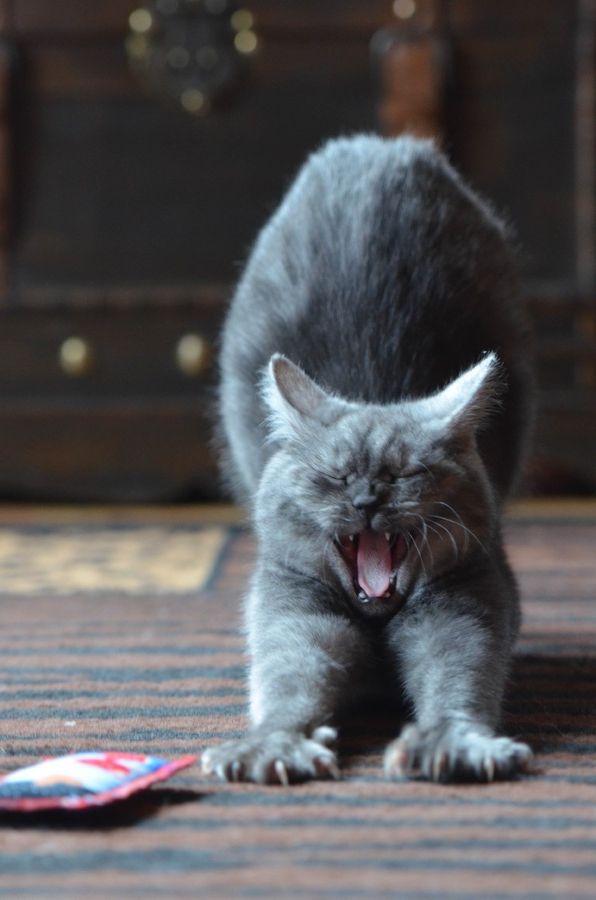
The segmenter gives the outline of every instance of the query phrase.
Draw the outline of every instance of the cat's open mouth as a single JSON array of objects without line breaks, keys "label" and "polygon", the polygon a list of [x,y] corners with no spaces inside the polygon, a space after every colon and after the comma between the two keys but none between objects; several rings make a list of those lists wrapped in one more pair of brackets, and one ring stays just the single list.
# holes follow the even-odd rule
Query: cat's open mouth
[{"label": "cat's open mouth", "polygon": [[373,600],[382,601],[391,599],[395,593],[398,570],[407,553],[407,544],[405,536],[400,533],[395,534],[378,532],[369,528],[357,534],[349,535],[338,538],[336,544],[351,573],[355,591],[359,601],[366,604]]}]

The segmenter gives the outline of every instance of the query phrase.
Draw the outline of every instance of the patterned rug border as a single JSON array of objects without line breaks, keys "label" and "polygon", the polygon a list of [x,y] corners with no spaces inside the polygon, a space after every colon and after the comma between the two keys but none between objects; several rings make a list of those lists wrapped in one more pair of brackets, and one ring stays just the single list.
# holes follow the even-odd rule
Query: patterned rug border
[{"label": "patterned rug border", "polygon": [[32,596],[41,591],[47,598],[94,593],[101,595],[120,593],[126,596],[171,594],[192,596],[213,589],[242,529],[239,525],[175,522],[107,522],[81,521],[0,523],[0,597]]}]

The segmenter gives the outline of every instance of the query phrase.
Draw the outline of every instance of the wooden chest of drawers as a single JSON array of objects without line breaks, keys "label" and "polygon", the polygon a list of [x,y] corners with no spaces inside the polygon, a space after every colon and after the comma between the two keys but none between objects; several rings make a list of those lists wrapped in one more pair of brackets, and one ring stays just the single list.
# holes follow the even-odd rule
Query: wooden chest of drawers
[{"label": "wooden chest of drawers", "polygon": [[[519,227],[527,289],[538,326],[544,394],[539,454],[551,467],[596,485],[596,462],[586,460],[586,431],[596,450],[596,425],[581,425],[594,395],[594,278],[593,87],[593,2],[486,0],[324,0],[255,0],[247,11],[229,0],[155,0],[135,11],[135,0],[59,0],[4,0],[0,7],[0,496],[108,499],[212,498],[218,495],[215,453],[210,449],[217,337],[228,296],[250,244],[305,155],[329,135],[374,129],[440,134],[451,156]],[[557,425],[565,414],[565,436]]]}]

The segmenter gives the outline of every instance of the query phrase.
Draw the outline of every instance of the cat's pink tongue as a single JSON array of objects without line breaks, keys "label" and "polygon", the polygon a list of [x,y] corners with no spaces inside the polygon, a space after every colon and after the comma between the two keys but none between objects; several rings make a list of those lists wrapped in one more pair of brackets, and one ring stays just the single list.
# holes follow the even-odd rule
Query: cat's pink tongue
[{"label": "cat's pink tongue", "polygon": [[367,529],[359,534],[357,558],[358,582],[368,597],[378,598],[386,594],[389,589],[392,571],[391,547],[384,534]]}]

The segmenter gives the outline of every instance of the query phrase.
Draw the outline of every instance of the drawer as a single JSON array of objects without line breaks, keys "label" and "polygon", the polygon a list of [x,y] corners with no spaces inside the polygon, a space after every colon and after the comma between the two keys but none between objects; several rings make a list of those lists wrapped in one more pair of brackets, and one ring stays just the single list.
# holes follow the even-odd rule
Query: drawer
[{"label": "drawer", "polygon": [[215,354],[224,306],[217,304],[175,304],[161,308],[144,308],[134,301],[132,308],[46,309],[4,311],[0,316],[0,434],[4,435],[0,457],[0,494],[4,499],[34,497],[52,500],[151,501],[196,499],[213,500],[220,495],[216,456],[213,450],[216,375]]},{"label": "drawer", "polygon": [[31,400],[0,403],[0,433],[5,436],[0,453],[0,495],[3,500],[35,498],[56,501],[151,502],[219,499],[220,495],[216,453],[212,449],[213,418],[210,400],[149,397],[95,401],[62,397],[42,403]]},{"label": "drawer", "polygon": [[106,309],[61,311],[56,309],[3,312],[0,316],[0,397],[2,402],[36,398],[40,401],[65,397],[87,401],[174,396],[184,398],[199,397],[214,386],[216,345],[224,309],[201,306],[182,308],[177,307],[161,310],[137,308],[129,310]]}]

